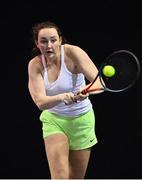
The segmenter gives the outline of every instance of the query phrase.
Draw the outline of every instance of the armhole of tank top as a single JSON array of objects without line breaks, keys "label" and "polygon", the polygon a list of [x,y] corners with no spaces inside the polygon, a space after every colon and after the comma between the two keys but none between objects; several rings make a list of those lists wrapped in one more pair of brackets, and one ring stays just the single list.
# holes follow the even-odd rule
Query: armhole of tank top
[{"label": "armhole of tank top", "polygon": [[61,45],[61,58],[62,68],[63,66],[65,70],[68,74],[72,75],[73,73],[69,71],[65,63],[65,54],[64,45]]},{"label": "armhole of tank top", "polygon": [[61,47],[61,61],[62,65],[67,73],[70,75],[74,75],[72,76],[75,77],[77,80],[78,76],[82,76],[82,73],[76,74],[73,73],[69,71],[65,63],[65,58],[64,60],[65,55],[64,46],[63,44]]}]

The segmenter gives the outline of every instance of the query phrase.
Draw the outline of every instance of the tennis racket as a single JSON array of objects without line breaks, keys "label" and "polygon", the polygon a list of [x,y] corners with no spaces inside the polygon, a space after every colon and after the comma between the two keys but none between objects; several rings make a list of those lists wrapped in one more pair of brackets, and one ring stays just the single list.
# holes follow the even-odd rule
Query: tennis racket
[{"label": "tennis racket", "polygon": [[[102,90],[104,91],[115,92],[120,92],[125,91],[132,87],[140,76],[140,72],[141,70],[139,61],[135,54],[127,50],[118,50],[109,55],[105,60],[100,67],[98,71],[98,73],[93,81],[89,84],[80,92],[78,93],[87,94],[87,93],[91,94],[94,92]],[[115,74],[111,77],[108,77],[104,75],[103,70],[105,66],[106,66],[108,65],[112,66],[115,70]],[[98,78],[99,78],[102,87],[97,89],[98,88],[94,89],[93,86]]]}]

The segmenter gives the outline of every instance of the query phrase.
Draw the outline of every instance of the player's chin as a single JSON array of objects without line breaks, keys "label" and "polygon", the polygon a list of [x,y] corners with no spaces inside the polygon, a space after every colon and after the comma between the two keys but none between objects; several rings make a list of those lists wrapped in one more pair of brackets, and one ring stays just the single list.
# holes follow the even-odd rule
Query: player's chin
[{"label": "player's chin", "polygon": [[55,57],[55,54],[52,52],[47,52],[45,53],[46,57],[51,58]]}]

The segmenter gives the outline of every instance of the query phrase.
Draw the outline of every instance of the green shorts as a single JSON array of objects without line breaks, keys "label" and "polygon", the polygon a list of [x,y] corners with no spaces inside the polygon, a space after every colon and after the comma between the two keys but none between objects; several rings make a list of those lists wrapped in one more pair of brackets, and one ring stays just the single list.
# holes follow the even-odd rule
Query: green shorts
[{"label": "green shorts", "polygon": [[45,110],[41,113],[40,117],[41,123],[42,121],[43,138],[48,137],[46,136],[51,135],[57,133],[61,133],[65,134],[68,138],[69,146],[70,150],[79,150],[89,148],[96,144],[97,142],[97,140],[95,132],[95,117],[93,109],[88,112],[77,117],[65,117],[57,115],[48,111],[49,110]]}]

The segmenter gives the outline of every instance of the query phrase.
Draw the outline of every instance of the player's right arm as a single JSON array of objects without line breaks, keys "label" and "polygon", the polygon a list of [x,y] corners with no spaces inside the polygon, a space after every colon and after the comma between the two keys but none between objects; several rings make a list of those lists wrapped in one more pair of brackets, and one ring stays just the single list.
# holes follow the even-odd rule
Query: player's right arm
[{"label": "player's right arm", "polygon": [[51,96],[47,96],[46,93],[43,79],[42,72],[42,66],[40,62],[39,62],[37,57],[36,57],[29,62],[28,67],[28,88],[31,96],[34,102],[40,110],[43,110],[51,108],[55,106],[61,102],[65,102],[70,103],[72,100],[73,94],[69,93],[57,94],[59,95]]}]

